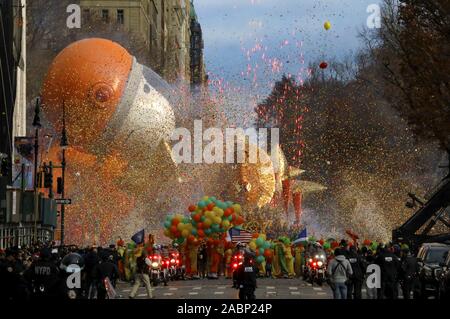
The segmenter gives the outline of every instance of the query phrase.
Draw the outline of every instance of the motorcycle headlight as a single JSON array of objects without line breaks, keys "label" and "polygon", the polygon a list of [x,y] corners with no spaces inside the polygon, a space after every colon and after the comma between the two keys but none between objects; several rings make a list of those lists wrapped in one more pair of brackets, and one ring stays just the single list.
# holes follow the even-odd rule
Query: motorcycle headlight
[{"label": "motorcycle headlight", "polygon": [[312,263],[313,260],[311,258],[307,261],[310,263]]},{"label": "motorcycle headlight", "polygon": [[150,265],[154,268],[158,268],[159,264],[156,262],[154,262]]},{"label": "motorcycle headlight", "polygon": [[322,267],[323,263],[322,261],[318,261],[317,265],[320,267]]},{"label": "motorcycle headlight", "polygon": [[319,255],[317,255],[316,254],[315,259],[319,259]]},{"label": "motorcycle headlight", "polygon": [[171,259],[170,261],[173,265],[175,263],[175,259]]},{"label": "motorcycle headlight", "polygon": [[321,259],[325,259],[325,256],[323,255],[320,256]]}]

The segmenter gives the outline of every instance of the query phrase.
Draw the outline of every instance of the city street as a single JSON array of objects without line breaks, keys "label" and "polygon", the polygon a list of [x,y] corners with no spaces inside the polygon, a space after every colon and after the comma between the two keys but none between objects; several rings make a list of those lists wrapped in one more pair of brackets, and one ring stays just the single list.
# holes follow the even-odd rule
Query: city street
[{"label": "city street", "polygon": [[[161,286],[154,287],[154,297],[157,299],[237,299],[238,290],[231,288],[232,283],[231,280],[222,279],[214,280],[203,279],[203,280],[174,281],[169,283],[167,287]],[[256,299],[328,299],[332,298],[332,293],[328,286],[324,285],[323,287],[312,286],[301,279],[264,279],[258,279],[258,288],[256,291]],[[117,292],[120,296],[119,299],[127,299],[132,287],[129,283],[120,282],[117,286]],[[140,287],[136,299],[146,299],[146,292],[144,287]]]}]

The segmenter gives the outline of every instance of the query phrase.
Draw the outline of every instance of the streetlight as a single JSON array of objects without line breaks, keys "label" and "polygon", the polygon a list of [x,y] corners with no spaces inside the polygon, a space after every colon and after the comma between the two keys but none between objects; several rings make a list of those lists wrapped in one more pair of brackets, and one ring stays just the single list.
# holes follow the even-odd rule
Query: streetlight
[{"label": "streetlight", "polygon": [[[62,170],[62,171],[61,195],[64,200],[65,193],[64,195],[65,175],[65,166],[66,168],[65,152],[68,146],[68,142],[65,123],[65,104],[63,100],[63,124],[60,145],[62,149],[62,164],[61,162]],[[61,205],[61,246],[65,245],[64,244],[64,232],[65,224],[64,226],[65,210],[65,206],[63,202]]]},{"label": "streetlight", "polygon": [[37,97],[35,106],[34,117],[32,125],[35,129],[34,157],[34,241],[37,242],[37,222],[39,210],[38,209],[38,177],[37,179],[38,173],[38,163],[39,141],[39,129],[41,128],[40,117],[40,97]]}]

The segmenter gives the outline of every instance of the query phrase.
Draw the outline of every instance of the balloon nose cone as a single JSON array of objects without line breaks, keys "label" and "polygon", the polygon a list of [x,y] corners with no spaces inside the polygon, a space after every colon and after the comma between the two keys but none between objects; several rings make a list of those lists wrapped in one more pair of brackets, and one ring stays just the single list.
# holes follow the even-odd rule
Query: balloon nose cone
[{"label": "balloon nose cone", "polygon": [[133,61],[133,57],[120,45],[110,40],[95,38],[76,41],[61,51],[53,61],[45,78],[42,89],[42,98],[43,108],[50,123],[59,131],[61,126],[62,114],[62,104],[65,103],[67,131],[74,145],[85,147],[98,138],[113,115],[120,101],[130,73]]}]

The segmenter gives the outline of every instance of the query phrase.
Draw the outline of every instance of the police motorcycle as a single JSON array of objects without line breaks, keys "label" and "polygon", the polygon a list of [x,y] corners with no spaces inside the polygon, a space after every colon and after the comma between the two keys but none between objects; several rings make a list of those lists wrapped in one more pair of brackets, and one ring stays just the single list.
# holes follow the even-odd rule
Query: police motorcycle
[{"label": "police motorcycle", "polygon": [[84,258],[80,254],[76,253],[68,253],[62,260],[59,267],[61,271],[61,275],[62,279],[61,284],[61,288],[63,295],[64,299],[85,299],[85,294],[82,288],[82,278],[84,266]]},{"label": "police motorcycle", "polygon": [[174,252],[170,252],[169,256],[166,262],[168,265],[168,273],[170,280],[182,280],[184,279],[185,271],[184,267],[181,264],[181,260],[178,252],[172,251]]},{"label": "police motorcycle", "polygon": [[316,254],[308,259],[306,265],[306,277],[311,284],[317,283],[321,287],[326,280],[326,256],[324,252]]},{"label": "police motorcycle", "polygon": [[237,272],[236,270],[243,264],[244,260],[244,251],[240,249],[241,250],[238,250],[233,254],[231,264],[232,272],[233,284],[233,288],[238,288],[237,285]]},{"label": "police motorcycle", "polygon": [[163,263],[163,259],[161,255],[156,250],[153,255],[147,256],[147,257],[150,261],[150,267],[149,265],[150,271],[149,270],[150,276],[150,280],[153,286],[158,286],[158,284],[162,283],[166,286],[167,286],[169,278],[168,271],[167,267],[164,267]]}]

